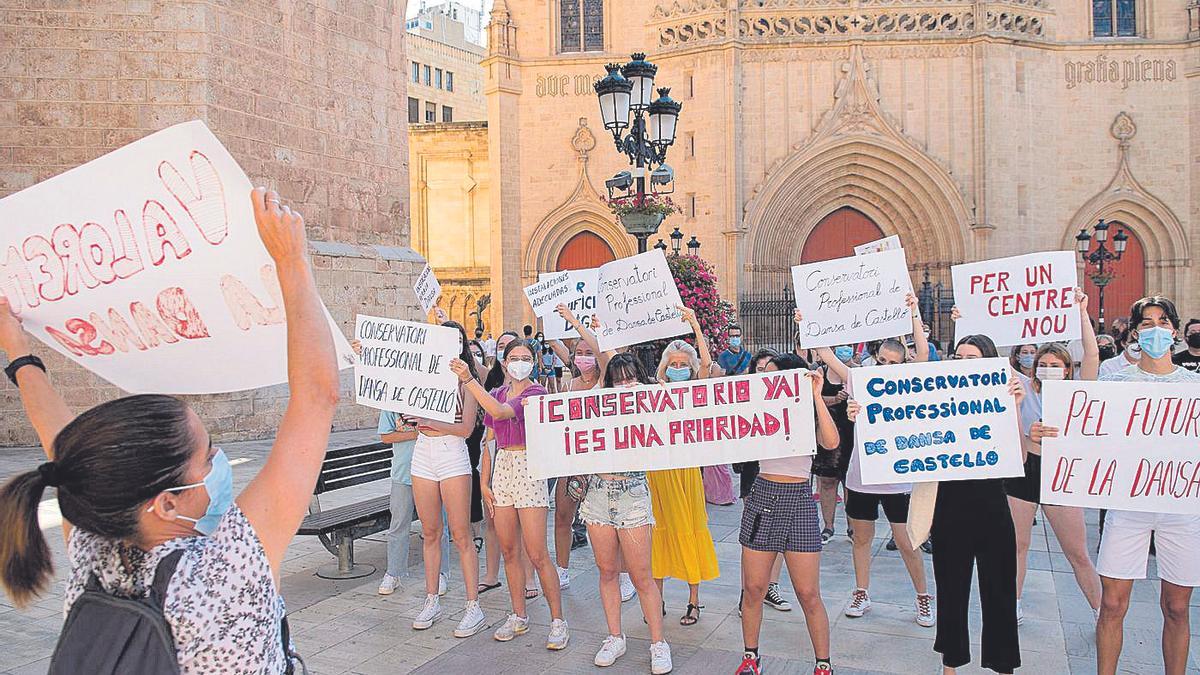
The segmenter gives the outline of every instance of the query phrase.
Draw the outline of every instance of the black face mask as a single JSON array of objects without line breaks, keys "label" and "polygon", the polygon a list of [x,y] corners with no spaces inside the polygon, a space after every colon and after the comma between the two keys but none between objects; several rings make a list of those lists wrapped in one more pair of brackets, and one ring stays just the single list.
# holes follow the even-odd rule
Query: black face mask
[{"label": "black face mask", "polygon": [[1191,348],[1200,348],[1200,332],[1189,334],[1186,338],[1187,345]]},{"label": "black face mask", "polygon": [[1116,357],[1116,352],[1115,347],[1106,345],[1099,347],[1099,354],[1101,361],[1106,360]]}]

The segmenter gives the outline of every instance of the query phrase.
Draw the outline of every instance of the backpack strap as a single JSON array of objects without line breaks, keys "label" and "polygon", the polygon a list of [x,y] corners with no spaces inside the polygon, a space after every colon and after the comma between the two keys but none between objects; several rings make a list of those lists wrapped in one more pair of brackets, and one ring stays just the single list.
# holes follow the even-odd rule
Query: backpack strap
[{"label": "backpack strap", "polygon": [[169,584],[178,564],[184,553],[184,549],[177,549],[161,559],[157,566],[153,582],[150,591],[150,600],[160,610],[164,608]]}]

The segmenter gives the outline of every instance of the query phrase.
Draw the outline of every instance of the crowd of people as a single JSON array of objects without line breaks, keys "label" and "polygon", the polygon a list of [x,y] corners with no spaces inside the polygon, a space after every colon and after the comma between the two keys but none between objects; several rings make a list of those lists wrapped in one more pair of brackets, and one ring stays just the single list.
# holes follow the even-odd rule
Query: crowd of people
[{"label": "crowd of people", "polygon": [[[792,609],[779,584],[785,564],[812,648],[814,675],[831,675],[835,650],[820,586],[822,549],[834,536],[834,511],[842,502],[851,539],[855,587],[840,611],[851,618],[870,612],[872,545],[881,511],[912,583],[914,621],[935,631],[935,647],[948,674],[973,660],[969,599],[976,569],[982,615],[980,665],[1002,674],[1022,666],[1018,625],[1032,529],[1040,508],[1072,567],[1080,592],[1095,612],[1098,671],[1116,673],[1133,580],[1145,577],[1152,534],[1157,548],[1163,618],[1162,653],[1166,673],[1182,675],[1188,666],[1190,592],[1200,581],[1200,516],[1108,511],[1096,561],[1090,557],[1083,509],[1040,504],[1041,442],[1060,431],[1041,422],[1042,383],[1064,379],[1153,382],[1200,382],[1200,319],[1182,325],[1172,301],[1158,296],[1140,299],[1113,333],[1095,334],[1085,294],[1075,291],[1084,334],[1078,345],[1032,344],[1012,347],[1009,394],[1019,410],[1023,477],[892,485],[865,485],[854,446],[854,425],[861,408],[855,397],[853,371],[858,367],[999,356],[989,335],[967,335],[940,354],[910,295],[911,333],[876,342],[805,350],[797,337],[791,351],[748,351],[740,326],[730,326],[728,347],[715,356],[692,309],[679,308],[695,339],[669,341],[653,370],[628,350],[601,351],[592,325],[560,306],[557,313],[580,334],[576,341],[548,341],[532,327],[469,339],[463,327],[436,312],[433,320],[458,331],[462,349],[450,365],[459,382],[458,413],[450,424],[387,411],[379,414],[379,438],[394,445],[386,570],[377,592],[390,595],[409,574],[409,541],[414,509],[419,520],[426,601],[412,623],[413,630],[430,630],[441,619],[452,547],[457,556],[467,605],[452,635],[469,638],[490,624],[477,598],[507,584],[510,610],[492,636],[506,642],[530,631],[528,605],[545,597],[552,620],[544,645],[551,650],[567,649],[571,634],[561,599],[580,522],[597,564],[606,635],[593,657],[596,667],[611,666],[627,652],[621,605],[637,597],[651,637],[647,664],[653,674],[672,672],[662,587],[668,578],[687,583],[690,596],[677,621],[686,628],[703,620],[701,585],[721,575],[705,506],[743,500],[740,533],[740,573],[743,656],[737,675],[765,673],[760,641],[763,608]],[[10,480],[0,493],[0,582],[13,603],[24,607],[45,590],[52,577],[51,555],[37,521],[37,505],[46,487],[57,488],[68,552],[65,610],[74,617],[88,591],[140,598],[159,588],[161,611],[172,634],[178,668],[189,673],[290,672],[298,658],[288,633],[279,582],[282,559],[303,518],[327,445],[339,388],[334,347],[309,266],[303,220],[272,192],[257,188],[251,196],[259,234],[276,264],[287,320],[290,400],[266,464],[245,489],[234,496],[230,466],[194,411],[175,397],[138,395],[104,403],[75,417],[55,390],[19,321],[0,299],[0,347],[48,461]],[[526,460],[526,401],[549,392],[631,387],[781,370],[804,370],[811,386],[818,453],[735,464],[739,490],[727,465],[531,480]],[[71,632],[73,642],[101,642],[106,634]],[[554,557],[546,540],[552,499]],[[933,556],[930,585],[922,549]]]}]

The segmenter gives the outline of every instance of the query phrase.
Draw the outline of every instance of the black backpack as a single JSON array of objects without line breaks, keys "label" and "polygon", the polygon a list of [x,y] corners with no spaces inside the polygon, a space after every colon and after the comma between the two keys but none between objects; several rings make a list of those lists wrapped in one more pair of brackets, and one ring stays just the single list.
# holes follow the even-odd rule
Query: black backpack
[{"label": "black backpack", "polygon": [[[163,558],[158,564],[149,594],[143,598],[123,598],[105,592],[95,574],[90,574],[84,591],[71,607],[63,627],[49,667],[48,675],[76,675],[81,672],[99,675],[151,675],[179,673],[176,649],[171,628],[163,613],[168,586],[184,551],[176,550]],[[287,673],[292,673],[298,657],[290,648],[290,633],[286,617],[282,620],[281,631],[285,654],[289,655]]]}]

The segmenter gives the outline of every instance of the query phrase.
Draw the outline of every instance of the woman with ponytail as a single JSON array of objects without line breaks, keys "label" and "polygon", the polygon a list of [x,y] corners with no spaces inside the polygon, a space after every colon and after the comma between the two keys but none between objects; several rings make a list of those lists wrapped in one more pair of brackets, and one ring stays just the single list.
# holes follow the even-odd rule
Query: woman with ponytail
[{"label": "woman with ponytail", "polygon": [[[281,203],[277,194],[259,187],[250,194],[259,235],[275,264],[286,314],[290,400],[264,468],[235,499],[229,459],[215,446],[198,415],[177,398],[155,395],[132,396],[105,403],[75,417],[51,384],[40,360],[30,354],[30,341],[6,300],[0,298],[0,346],[11,362],[6,372],[19,389],[23,405],[47,455],[48,462],[11,480],[0,492],[0,584],[17,607],[25,607],[44,591],[53,574],[48,546],[37,524],[37,506],[46,487],[57,487],[70,567],[66,574],[65,608],[68,612],[93,577],[105,594],[131,598],[146,597],[160,560],[180,551],[162,599],[162,616],[170,627],[179,670],[184,673],[240,673],[283,672],[291,666],[283,632],[284,604],[278,588],[283,555],[302,521],[324,456],[339,389],[334,344],[309,265],[303,218]],[[103,626],[96,626],[95,651],[104,651]]]}]

